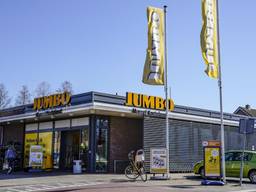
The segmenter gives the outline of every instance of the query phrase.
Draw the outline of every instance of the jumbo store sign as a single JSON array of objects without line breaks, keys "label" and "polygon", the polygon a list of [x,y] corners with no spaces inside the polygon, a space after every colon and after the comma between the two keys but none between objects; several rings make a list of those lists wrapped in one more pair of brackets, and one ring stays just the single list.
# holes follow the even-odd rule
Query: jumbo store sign
[{"label": "jumbo store sign", "polygon": [[42,97],[34,99],[34,104],[33,109],[36,110],[55,108],[57,107],[69,105],[71,101],[71,94],[66,92],[58,94],[56,94]]},{"label": "jumbo store sign", "polygon": [[[128,92],[126,94],[126,101],[125,105],[128,106],[143,108],[149,109],[160,110],[165,110],[166,108],[166,100],[162,99],[164,98],[153,96],[149,96],[142,94],[140,94]],[[168,100],[169,111],[172,111],[174,108],[174,101],[171,99]]]}]

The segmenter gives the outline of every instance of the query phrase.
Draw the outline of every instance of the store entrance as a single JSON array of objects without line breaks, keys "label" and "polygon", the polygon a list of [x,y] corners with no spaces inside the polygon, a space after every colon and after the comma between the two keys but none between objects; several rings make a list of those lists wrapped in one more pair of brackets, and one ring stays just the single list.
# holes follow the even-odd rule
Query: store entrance
[{"label": "store entrance", "polygon": [[61,136],[60,159],[60,168],[63,170],[68,170],[72,169],[73,164],[73,160],[77,160],[80,159],[79,154],[80,133],[80,130],[74,130],[70,131],[63,131],[61,132]]}]

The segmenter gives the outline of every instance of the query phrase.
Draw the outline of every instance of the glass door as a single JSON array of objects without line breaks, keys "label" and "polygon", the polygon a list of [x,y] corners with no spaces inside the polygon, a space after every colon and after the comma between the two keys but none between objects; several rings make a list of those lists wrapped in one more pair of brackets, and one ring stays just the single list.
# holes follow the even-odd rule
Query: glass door
[{"label": "glass door", "polygon": [[61,134],[61,139],[60,158],[60,168],[64,170],[67,170],[72,169],[73,165],[73,160],[79,160],[79,147],[80,135],[80,131],[78,130],[74,130],[70,131],[62,131]]},{"label": "glass door", "polygon": [[54,167],[55,169],[59,169],[59,168],[64,170],[67,169],[72,169],[73,161],[74,160],[81,160],[82,162],[82,171],[87,171],[88,169],[89,163],[88,159],[89,143],[89,128],[83,128],[81,129],[73,130],[69,130],[55,131],[54,134],[54,146],[53,159]]}]

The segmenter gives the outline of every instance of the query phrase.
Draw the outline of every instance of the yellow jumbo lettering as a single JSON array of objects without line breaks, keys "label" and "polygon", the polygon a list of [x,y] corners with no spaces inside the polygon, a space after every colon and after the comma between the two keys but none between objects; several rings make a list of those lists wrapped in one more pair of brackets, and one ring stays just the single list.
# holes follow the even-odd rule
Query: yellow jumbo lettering
[{"label": "yellow jumbo lettering", "polygon": [[44,106],[44,97],[40,97],[42,98],[39,98],[39,102],[40,100],[38,107],[38,109],[42,109]]},{"label": "yellow jumbo lettering", "polygon": [[142,107],[142,96],[138,94],[133,94],[133,105],[136,107]]},{"label": "yellow jumbo lettering", "polygon": [[[143,108],[161,110],[165,110],[166,108],[166,102],[163,98],[159,97],[149,96],[146,95],[133,93],[127,92],[126,95],[126,101],[125,105],[128,106],[140,107]],[[174,102],[172,99],[168,99],[168,107],[170,111],[174,110]]]},{"label": "yellow jumbo lettering", "polygon": [[65,94],[61,94],[61,103],[60,101],[61,105],[63,105],[65,104]]},{"label": "yellow jumbo lettering", "polygon": [[48,98],[46,95],[44,98],[43,96],[43,108],[46,109],[49,107],[49,103]]},{"label": "yellow jumbo lettering", "polygon": [[164,100],[160,97],[156,97],[155,101],[156,99],[155,108],[158,109],[163,110],[165,107]]},{"label": "yellow jumbo lettering", "polygon": [[48,107],[51,108],[53,107],[53,96],[51,95],[49,96],[48,97]]},{"label": "yellow jumbo lettering", "polygon": [[174,101],[171,99],[169,99],[169,110],[172,111],[174,110]]},{"label": "yellow jumbo lettering", "polygon": [[57,106],[60,106],[62,102],[62,95],[61,94],[57,94],[56,99]]},{"label": "yellow jumbo lettering", "polygon": [[143,100],[142,98],[143,102],[142,107],[146,108],[150,108],[154,109],[155,107],[155,98],[152,96],[143,95]]},{"label": "yellow jumbo lettering", "polygon": [[34,102],[33,109],[36,110],[38,109],[38,99],[36,98],[35,97]]},{"label": "yellow jumbo lettering", "polygon": [[132,102],[133,94],[134,93],[127,92],[126,95],[126,104],[124,105],[129,106],[133,106],[133,100]]},{"label": "yellow jumbo lettering", "polygon": [[39,98],[35,98],[34,100],[33,109],[35,110],[46,109],[55,107],[59,106],[68,105],[71,101],[71,97],[70,93],[66,92],[65,92],[61,94],[56,94],[48,96],[41,97]]},{"label": "yellow jumbo lettering", "polygon": [[57,106],[57,102],[56,99],[57,95],[55,95],[57,94],[53,95],[53,107],[56,107]]},{"label": "yellow jumbo lettering", "polygon": [[65,94],[65,103],[64,104],[68,105],[71,101],[71,96],[67,91]]}]

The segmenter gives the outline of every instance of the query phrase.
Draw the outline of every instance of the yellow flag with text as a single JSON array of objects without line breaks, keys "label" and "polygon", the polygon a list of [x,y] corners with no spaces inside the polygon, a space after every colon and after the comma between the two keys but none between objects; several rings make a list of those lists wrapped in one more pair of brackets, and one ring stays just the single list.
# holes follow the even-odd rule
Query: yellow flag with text
[{"label": "yellow flag with text", "polygon": [[148,45],[146,59],[144,67],[143,78],[143,83],[153,85],[163,85],[164,83],[164,24],[163,26],[164,20],[164,13],[162,9],[152,7],[148,7],[147,9],[148,27]]},{"label": "yellow flag with text", "polygon": [[219,75],[218,66],[219,66],[218,53],[218,48],[217,21],[217,13],[216,0],[202,0],[202,16],[203,24],[200,39],[201,37],[201,47],[203,58],[206,64],[206,68],[205,72],[209,77],[217,79]]}]

